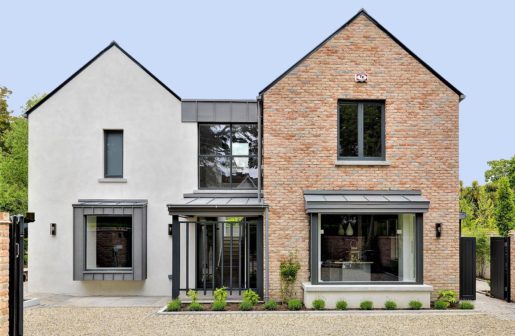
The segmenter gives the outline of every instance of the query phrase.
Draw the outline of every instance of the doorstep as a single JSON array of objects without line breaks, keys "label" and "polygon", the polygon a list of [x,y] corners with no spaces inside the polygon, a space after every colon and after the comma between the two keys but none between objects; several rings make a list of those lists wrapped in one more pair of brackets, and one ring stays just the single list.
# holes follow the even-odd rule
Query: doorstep
[{"label": "doorstep", "polygon": [[331,309],[335,308],[337,300],[346,300],[349,308],[359,308],[360,303],[365,300],[369,300],[373,302],[375,308],[383,308],[386,300],[394,300],[399,308],[409,308],[409,302],[413,300],[417,300],[421,302],[423,308],[430,308],[431,294],[433,290],[433,286],[422,284],[415,284],[363,285],[357,285],[353,284],[345,285],[332,285],[322,284],[314,285],[309,282],[301,284],[304,291],[304,305],[308,308],[312,308],[312,301],[319,298],[324,299],[328,308]]}]

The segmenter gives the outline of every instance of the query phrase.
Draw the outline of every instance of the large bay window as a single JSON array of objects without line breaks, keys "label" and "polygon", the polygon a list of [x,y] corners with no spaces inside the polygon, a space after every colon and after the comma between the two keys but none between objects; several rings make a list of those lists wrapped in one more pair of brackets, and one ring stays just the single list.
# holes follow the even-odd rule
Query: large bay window
[{"label": "large bay window", "polygon": [[132,216],[87,216],[86,223],[87,223],[86,244],[86,267],[88,270],[95,269],[114,268],[118,269],[125,268],[131,269],[132,265]]},{"label": "large bay window", "polygon": [[319,282],[406,282],[410,283],[417,282],[417,268],[422,266],[417,264],[419,250],[416,214],[393,214],[369,215],[341,214],[335,215],[323,213],[320,217],[319,242],[320,246],[319,263]]}]

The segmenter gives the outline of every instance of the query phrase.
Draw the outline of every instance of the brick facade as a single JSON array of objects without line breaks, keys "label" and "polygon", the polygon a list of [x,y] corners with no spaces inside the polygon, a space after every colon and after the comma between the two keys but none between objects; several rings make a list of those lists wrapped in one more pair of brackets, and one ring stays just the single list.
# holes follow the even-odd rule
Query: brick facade
[{"label": "brick facade", "polygon": [[7,335],[9,328],[9,253],[9,227],[10,221],[9,214],[4,212],[0,212],[0,335]]},{"label": "brick facade", "polygon": [[[458,206],[459,188],[458,165],[458,112],[459,96],[364,15],[360,15],[302,62],[263,94],[263,166],[265,198],[270,207],[269,219],[270,295],[276,299],[279,295],[279,260],[290,251],[297,251],[302,266],[299,281],[307,281],[309,277],[309,222],[304,207],[303,190],[322,189],[330,190],[347,189],[383,190],[391,189],[418,190],[431,201],[429,211],[424,216],[424,283],[434,286],[435,290],[445,288],[459,290],[459,259]],[[337,103],[338,99],[385,100],[386,144],[386,160],[391,164],[387,166],[339,166],[335,164],[337,155]],[[368,72],[368,83],[355,84],[354,75],[359,72]],[[441,238],[435,238],[435,226],[437,222],[444,224]]]}]

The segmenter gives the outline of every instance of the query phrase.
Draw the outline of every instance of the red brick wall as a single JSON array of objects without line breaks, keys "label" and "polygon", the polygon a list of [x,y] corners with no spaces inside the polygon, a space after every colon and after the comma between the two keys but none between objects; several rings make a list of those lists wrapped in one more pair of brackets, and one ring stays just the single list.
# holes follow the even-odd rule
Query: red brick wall
[{"label": "red brick wall", "polygon": [[9,285],[9,225],[10,223],[9,214],[4,212],[0,212],[0,335],[7,335],[9,328],[9,293],[8,289]]},{"label": "red brick wall", "polygon": [[[458,290],[459,278],[458,193],[459,189],[458,166],[458,96],[364,16],[360,16],[277,83],[264,94],[263,145],[264,195],[269,206],[270,288],[272,297],[279,296],[279,260],[290,251],[297,251],[302,265],[300,281],[308,281],[308,248],[309,222],[304,210],[303,189],[364,189],[368,190],[403,189],[418,189],[431,201],[429,212],[424,215],[424,282],[438,289],[447,288]],[[386,156],[389,166],[336,166],[337,132],[337,99],[385,99],[386,143]],[[368,72],[368,83],[355,84],[354,73]],[[443,223],[443,233],[440,239],[435,238],[434,225],[437,221]]]}]

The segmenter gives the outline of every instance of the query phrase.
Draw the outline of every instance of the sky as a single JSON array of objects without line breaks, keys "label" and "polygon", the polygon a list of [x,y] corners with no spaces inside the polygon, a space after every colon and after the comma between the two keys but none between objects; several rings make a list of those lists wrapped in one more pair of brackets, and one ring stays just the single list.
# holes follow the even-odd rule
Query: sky
[{"label": "sky", "polygon": [[507,102],[515,93],[515,19],[515,1],[439,1],[395,1],[317,0],[203,1],[191,0],[175,1],[89,0],[61,1],[47,0],[1,1],[2,41],[0,51],[0,86],[6,86],[14,92],[7,102],[15,114],[31,95],[50,92],[112,41],[116,40],[121,46],[182,98],[255,98],[258,92],[363,8],[410,49],[467,96],[460,106],[460,178],[468,185],[473,179],[484,183],[484,171],[488,168],[487,161],[515,156],[515,109]]}]

